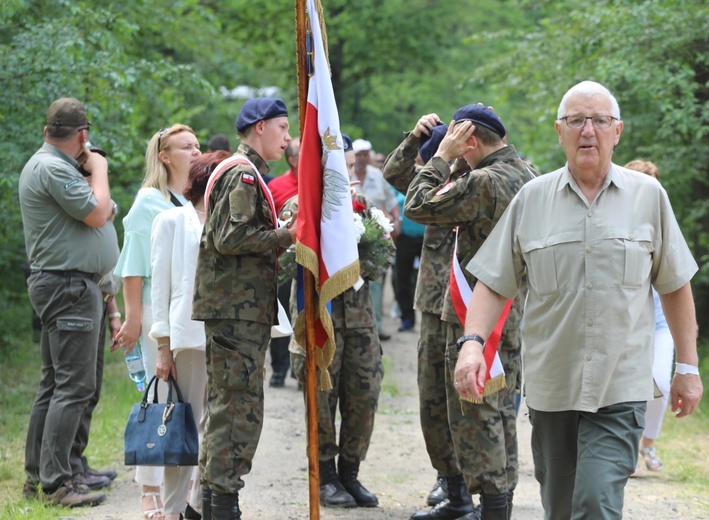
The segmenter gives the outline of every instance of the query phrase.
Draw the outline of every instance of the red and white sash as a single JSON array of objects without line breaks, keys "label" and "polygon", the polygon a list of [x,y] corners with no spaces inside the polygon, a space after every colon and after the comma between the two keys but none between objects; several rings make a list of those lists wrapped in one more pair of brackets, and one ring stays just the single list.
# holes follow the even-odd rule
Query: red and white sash
[{"label": "red and white sash", "polygon": [[[489,395],[505,387],[506,385],[504,369],[501,362],[498,350],[503,329],[511,308],[513,300],[508,300],[490,336],[485,343],[484,356],[487,368],[483,396]],[[463,272],[457,257],[457,251],[458,229],[456,228],[455,242],[453,255],[451,272],[449,280],[449,289],[454,310],[461,325],[465,327],[465,319],[472,292]]]},{"label": "red and white sash", "polygon": [[255,165],[246,157],[240,154],[236,154],[226,159],[225,159],[217,166],[209,177],[205,191],[204,198],[205,213],[209,212],[209,199],[211,191],[215,183],[224,172],[238,164],[250,165],[258,180],[261,188],[265,195],[272,213],[274,229],[278,229],[278,217],[276,213],[274,200],[271,192]]}]

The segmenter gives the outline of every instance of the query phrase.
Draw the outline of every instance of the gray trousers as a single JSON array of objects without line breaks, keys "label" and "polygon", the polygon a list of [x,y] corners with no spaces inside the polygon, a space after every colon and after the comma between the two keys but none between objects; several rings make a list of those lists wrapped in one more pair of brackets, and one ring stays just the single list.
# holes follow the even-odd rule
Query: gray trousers
[{"label": "gray trousers", "polygon": [[530,421],[532,425],[532,446],[535,469],[535,477],[541,486],[541,496],[546,520],[621,520],[625,485],[636,464],[640,438],[644,427],[645,401],[616,404],[602,408],[595,413],[574,411],[542,412],[530,409]]},{"label": "gray trousers", "polygon": [[99,332],[97,346],[96,371],[96,388],[88,403],[78,429],[77,434],[70,455],[70,462],[73,474],[82,473],[88,470],[90,467],[84,453],[89,441],[90,427],[92,419],[93,413],[99,401],[102,387],[106,332],[106,315],[107,303],[102,303],[102,316],[99,325]]},{"label": "gray trousers", "polygon": [[25,468],[29,482],[40,483],[45,488],[55,488],[71,478],[74,472],[70,460],[71,451],[85,411],[96,390],[96,369],[97,347],[103,309],[101,291],[95,281],[79,276],[65,276],[46,273],[33,273],[28,280],[29,296],[33,307],[43,324],[41,342],[42,376],[30,416],[25,453]]}]

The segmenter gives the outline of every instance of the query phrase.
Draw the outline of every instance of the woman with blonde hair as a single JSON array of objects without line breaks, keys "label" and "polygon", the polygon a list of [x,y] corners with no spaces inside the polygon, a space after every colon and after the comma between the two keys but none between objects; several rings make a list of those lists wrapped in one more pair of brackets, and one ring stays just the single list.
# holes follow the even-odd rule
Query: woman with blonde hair
[{"label": "woman with blonde hair", "polygon": [[[116,338],[116,346],[130,351],[140,339],[146,375],[150,380],[155,373],[158,350],[156,342],[148,335],[152,325],[151,292],[151,250],[150,239],[153,220],[159,213],[176,206],[181,206],[187,202],[183,194],[192,162],[201,155],[200,146],[193,130],[189,126],[177,124],[162,129],[153,135],[147,147],[145,158],[145,176],[141,187],[130,210],[124,219],[124,244],[114,273],[123,278],[123,289],[125,309],[125,320]],[[164,515],[160,499],[160,488],[163,478],[163,467],[137,466],[135,480],[142,485],[141,499],[143,514],[146,519],[163,519]]]}]

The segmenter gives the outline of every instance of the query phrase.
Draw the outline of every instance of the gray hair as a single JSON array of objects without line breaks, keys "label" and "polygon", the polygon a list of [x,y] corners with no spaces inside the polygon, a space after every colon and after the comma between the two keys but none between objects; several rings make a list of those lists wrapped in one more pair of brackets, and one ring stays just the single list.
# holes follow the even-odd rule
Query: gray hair
[{"label": "gray hair", "polygon": [[569,89],[563,97],[559,106],[557,114],[557,119],[564,117],[566,112],[566,105],[570,97],[575,94],[580,94],[589,97],[600,95],[607,96],[611,102],[611,116],[620,120],[620,109],[617,100],[607,88],[600,84],[592,81],[582,81]]}]

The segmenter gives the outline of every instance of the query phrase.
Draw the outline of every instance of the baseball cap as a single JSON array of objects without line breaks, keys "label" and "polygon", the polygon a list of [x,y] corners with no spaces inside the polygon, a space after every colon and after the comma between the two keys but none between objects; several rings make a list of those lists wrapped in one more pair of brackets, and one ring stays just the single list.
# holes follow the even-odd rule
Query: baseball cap
[{"label": "baseball cap", "polygon": [[72,98],[60,98],[51,104],[47,112],[47,125],[59,127],[79,127],[92,125],[87,118],[87,111],[83,104],[77,100]]},{"label": "baseball cap", "polygon": [[358,153],[364,151],[372,151],[372,146],[371,142],[363,139],[357,139],[353,141],[352,147],[355,153]]}]

